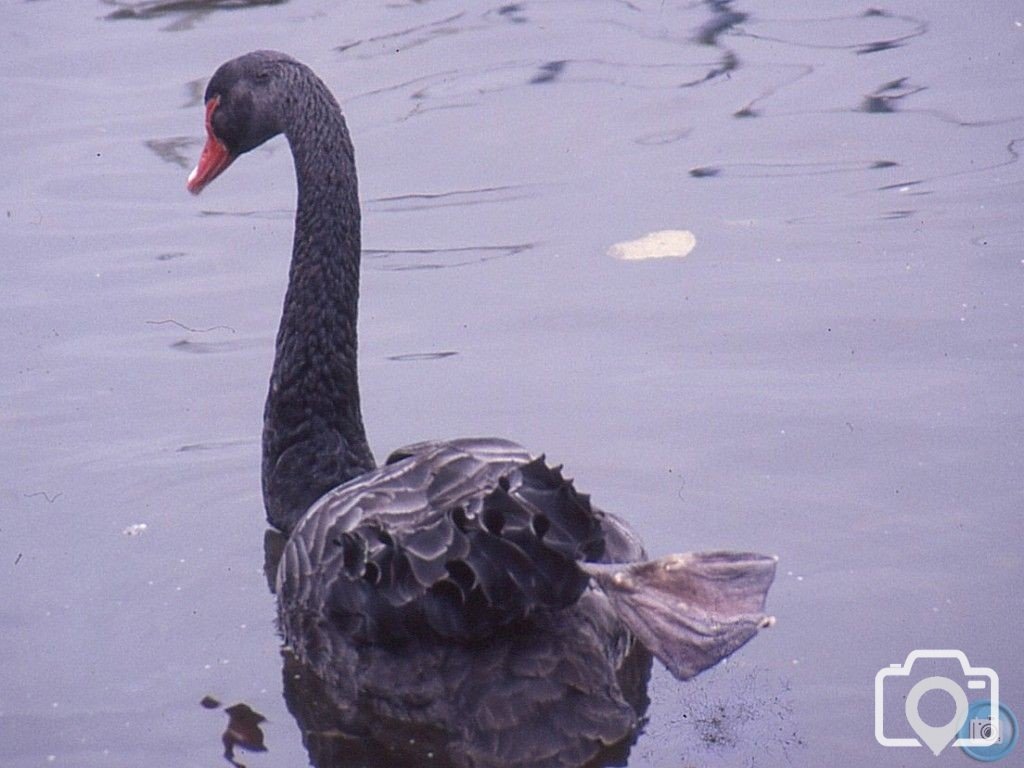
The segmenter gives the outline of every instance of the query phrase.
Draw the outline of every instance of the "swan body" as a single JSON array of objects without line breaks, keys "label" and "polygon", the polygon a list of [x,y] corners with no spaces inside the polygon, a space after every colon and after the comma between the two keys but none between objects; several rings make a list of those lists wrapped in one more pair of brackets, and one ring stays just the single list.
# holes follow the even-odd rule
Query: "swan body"
[{"label": "swan body", "polygon": [[754,554],[721,552],[646,560],[638,538],[621,520],[594,507],[559,471],[514,443],[492,437],[421,443],[395,452],[383,466],[376,467],[363,426],[358,385],[356,331],[360,253],[360,215],[353,147],[339,105],[313,71],[285,54],[259,50],[227,62],[213,75],[206,92],[207,143],[187,187],[197,194],[240,155],[283,132],[295,158],[298,198],[292,261],[265,411],[263,441],[263,492],[269,522],[289,537],[277,572],[277,588],[282,629],[295,654],[323,676],[337,680],[337,666],[357,648],[386,648],[409,643],[444,648],[496,641],[559,622],[580,623],[585,609],[589,634],[622,651],[604,654],[608,664],[620,664],[633,640],[639,640],[679,678],[689,677],[734,651],[770,622],[763,612],[765,595],[774,575],[775,559]]},{"label": "swan body", "polygon": [[278,596],[287,603],[315,615],[325,609],[359,641],[387,642],[429,632],[444,637],[467,640],[487,637],[502,627],[525,619],[536,611],[564,609],[575,603],[591,581],[576,562],[631,562],[645,555],[636,535],[621,521],[596,509],[560,473],[510,441],[486,438],[423,443],[396,451],[385,465],[330,491],[312,506],[291,534],[278,571]]}]

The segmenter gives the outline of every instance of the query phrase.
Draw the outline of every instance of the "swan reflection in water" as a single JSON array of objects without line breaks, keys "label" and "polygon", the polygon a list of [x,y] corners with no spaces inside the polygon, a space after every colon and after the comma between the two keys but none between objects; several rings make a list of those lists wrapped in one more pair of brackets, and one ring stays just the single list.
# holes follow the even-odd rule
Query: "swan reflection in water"
[{"label": "swan reflection in water", "polygon": [[[646,692],[653,657],[618,627],[593,628],[590,617],[608,615],[588,610],[588,600],[599,599],[596,592],[571,609],[578,616],[548,614],[523,627],[478,644],[449,644],[417,638],[396,647],[339,643],[331,648],[330,675],[318,675],[287,646],[282,650],[284,699],[299,728],[312,765],[318,768],[508,767],[624,765],[649,702]],[[265,541],[271,585],[285,537],[268,530]],[[610,645],[598,640],[616,634],[618,642]]]},{"label": "swan reflection in water", "polygon": [[243,154],[282,133],[290,144],[297,174],[298,200],[292,262],[264,415],[262,479],[269,524],[286,535],[274,581],[281,631],[289,650],[284,681],[290,704],[318,765],[582,766],[604,752],[621,760],[643,714],[650,652],[678,679],[688,679],[731,654],[772,622],[763,609],[776,560],[752,553],[716,552],[648,559],[637,535],[623,520],[592,505],[557,468],[511,441],[488,437],[424,442],[398,449],[379,467],[370,450],[361,415],[356,334],[361,251],[360,212],[353,146],[340,107],[327,87],[309,68],[285,54],[260,50],[227,62],[216,71],[204,95],[207,140],[187,188],[196,195]]},{"label": "swan reflection in water", "polygon": [[[647,690],[653,657],[600,602],[607,599],[598,589],[589,589],[571,609],[542,613],[481,643],[455,644],[417,637],[395,646],[352,643],[332,632],[331,642],[320,636],[329,660],[320,674],[299,659],[288,644],[282,650],[284,701],[300,729],[311,764],[317,768],[543,768],[593,768],[626,765],[649,705]],[[272,592],[285,536],[270,529],[265,535],[266,575]]]}]

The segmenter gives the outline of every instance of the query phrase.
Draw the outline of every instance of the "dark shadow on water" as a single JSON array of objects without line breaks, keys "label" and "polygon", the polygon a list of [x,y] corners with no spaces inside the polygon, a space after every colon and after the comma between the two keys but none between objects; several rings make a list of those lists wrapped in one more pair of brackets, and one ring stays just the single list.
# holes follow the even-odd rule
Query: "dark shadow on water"
[{"label": "dark shadow on water", "polygon": [[363,249],[364,264],[366,268],[382,271],[406,271],[443,269],[475,265],[497,259],[516,256],[534,247],[534,243],[498,246],[479,246],[431,249]]},{"label": "dark shadow on water", "polygon": [[[795,19],[787,19],[784,25],[794,33],[784,36],[746,30],[736,30],[734,34],[758,40],[802,48],[829,50],[849,50],[859,54],[869,54],[893,49],[904,45],[911,40],[929,32],[929,22],[914,16],[895,14],[880,9],[869,9],[863,13],[847,16]],[[826,40],[827,35],[820,31],[825,28],[834,29],[845,28],[870,21],[877,21],[910,30],[900,33],[894,29],[892,34],[874,39],[840,42],[833,39]],[[808,30],[808,34],[798,34],[802,28]]]},{"label": "dark shadow on water", "polygon": [[185,444],[178,447],[175,452],[214,451],[226,450],[246,445],[255,444],[255,440],[246,438],[247,439],[235,439]]},{"label": "dark shadow on water", "polygon": [[[709,37],[698,35],[698,41],[719,46],[718,37],[725,32],[740,37],[798,48],[825,50],[848,50],[860,55],[882,52],[903,46],[915,38],[925,35],[929,30],[929,22],[913,16],[894,14],[884,10],[870,9],[857,15],[798,19],[788,19],[784,22],[746,17],[724,24],[733,12],[726,9],[718,9],[719,17],[708,22],[702,29],[713,30],[715,34]],[[796,70],[795,74],[786,77],[762,92],[733,114],[738,118],[760,117],[763,111],[757,106],[767,101],[781,90],[814,73],[814,67],[807,64],[775,64],[775,66]],[[891,111],[893,94],[882,92],[867,96],[862,102],[859,111],[878,112]],[[842,34],[853,35],[856,39],[844,43],[836,38]],[[769,32],[773,23],[782,26],[782,32],[776,35]],[[743,21],[751,22],[743,28],[732,28]],[[878,25],[882,26],[881,32],[873,29]]]},{"label": "dark shadow on water", "polygon": [[713,178],[719,176],[721,173],[721,169],[713,166],[701,166],[690,169],[689,175],[694,178]]},{"label": "dark shadow on water", "polygon": [[749,18],[747,13],[734,10],[732,0],[707,0],[706,4],[711,11],[712,17],[699,28],[693,37],[693,41],[701,45],[717,48],[722,52],[718,63],[707,71],[702,77],[681,84],[684,88],[694,87],[722,77],[727,77],[740,66],[740,61],[735,52],[718,39]]},{"label": "dark shadow on water", "polygon": [[984,127],[1015,122],[1021,118],[1017,116],[995,120],[964,120],[952,114],[934,109],[901,109],[901,101],[926,90],[928,86],[917,86],[910,83],[907,76],[898,79],[884,83],[871,93],[864,97],[857,111],[873,114],[913,113],[926,115],[960,127]]},{"label": "dark shadow on water", "polygon": [[748,13],[732,10],[732,0],[709,0],[707,4],[713,15],[711,19],[703,24],[694,36],[695,41],[703,45],[718,46],[718,38],[723,34],[744,21],[748,18]]},{"label": "dark shadow on water", "polygon": [[145,0],[141,2],[126,2],[122,0],[103,0],[104,4],[116,8],[105,17],[109,20],[122,20],[131,19],[140,20],[159,19],[168,16],[179,17],[163,30],[168,31],[181,31],[191,29],[198,22],[215,12],[229,10],[242,10],[254,7],[281,5],[289,0]]},{"label": "dark shadow on water", "polygon": [[529,84],[544,84],[553,82],[559,79],[565,69],[567,64],[567,60],[554,60],[541,65],[537,74],[529,80]]},{"label": "dark shadow on water", "polygon": [[523,14],[524,5],[517,3],[512,4],[507,4],[502,6],[497,9],[497,14],[510,23],[526,23],[528,20]]},{"label": "dark shadow on water", "polygon": [[659,131],[642,135],[635,138],[634,143],[643,146],[657,146],[669,144],[679,141],[684,140],[690,136],[692,128],[684,128],[672,129],[665,131]]},{"label": "dark shadow on water", "polygon": [[279,220],[288,220],[294,217],[295,209],[272,209],[270,210],[255,210],[233,211],[211,210],[201,210],[200,215],[206,217],[219,217],[252,218]]},{"label": "dark shadow on water", "polygon": [[804,78],[814,73],[814,67],[809,65],[795,64],[778,64],[774,67],[789,71],[795,69],[794,73],[778,81],[770,87],[765,89],[739,109],[734,112],[733,116],[737,118],[745,118],[760,117],[762,113],[759,105],[774,97],[783,89],[793,85]]},{"label": "dark shadow on water", "polygon": [[[196,139],[191,137],[170,137],[172,138],[147,140],[144,144],[162,160],[187,170],[191,167],[191,149],[198,143]],[[189,150],[188,155],[184,150]]]},{"label": "dark shadow on water", "polygon": [[257,346],[263,342],[257,339],[213,342],[195,341],[188,339],[183,339],[169,345],[173,350],[196,354],[221,354],[237,352]]},{"label": "dark shadow on water", "polygon": [[428,352],[410,353],[388,356],[387,359],[391,361],[398,361],[402,362],[409,361],[418,361],[442,359],[454,356],[459,353],[455,351],[439,351],[435,352]]},{"label": "dark shadow on water", "polygon": [[689,175],[694,178],[711,178],[723,175],[727,172],[729,176],[739,178],[760,178],[805,177],[852,173],[898,167],[898,162],[887,160],[866,161],[787,163],[738,163],[716,166],[698,166],[689,170]]},{"label": "dark shadow on water", "polygon": [[925,90],[925,86],[912,86],[908,84],[908,78],[904,77],[886,83],[864,98],[859,111],[870,113],[891,113],[896,111],[898,103],[902,100]]}]

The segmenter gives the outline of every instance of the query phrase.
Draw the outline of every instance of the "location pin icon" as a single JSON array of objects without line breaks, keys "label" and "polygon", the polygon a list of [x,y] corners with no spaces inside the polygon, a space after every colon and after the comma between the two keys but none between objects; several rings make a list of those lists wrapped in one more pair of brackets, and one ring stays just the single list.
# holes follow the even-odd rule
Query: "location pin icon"
[{"label": "location pin icon", "polygon": [[[919,681],[911,690],[906,699],[905,712],[908,722],[921,740],[936,756],[956,737],[966,717],[968,709],[968,701],[963,689],[949,678],[934,676]],[[952,720],[943,726],[935,727],[924,722],[918,711],[919,702],[923,695],[932,690],[942,690],[950,694],[955,704],[956,709]]]}]

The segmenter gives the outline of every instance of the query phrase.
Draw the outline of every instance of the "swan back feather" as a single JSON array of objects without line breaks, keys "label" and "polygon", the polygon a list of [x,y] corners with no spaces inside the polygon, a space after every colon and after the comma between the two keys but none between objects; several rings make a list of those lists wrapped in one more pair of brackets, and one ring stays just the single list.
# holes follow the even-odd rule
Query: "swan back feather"
[{"label": "swan back feather", "polygon": [[601,562],[607,559],[606,537],[612,541],[614,553],[633,559],[640,554],[624,526],[593,507],[560,472],[513,442],[490,438],[471,438],[451,441],[420,443],[394,452],[386,464],[325,494],[300,520],[286,545],[278,573],[278,591],[285,623],[293,613],[322,615],[339,631],[358,641],[391,643],[429,632],[442,637],[468,640],[485,637],[540,610],[572,606],[587,587],[590,577],[577,566],[578,561]]}]

